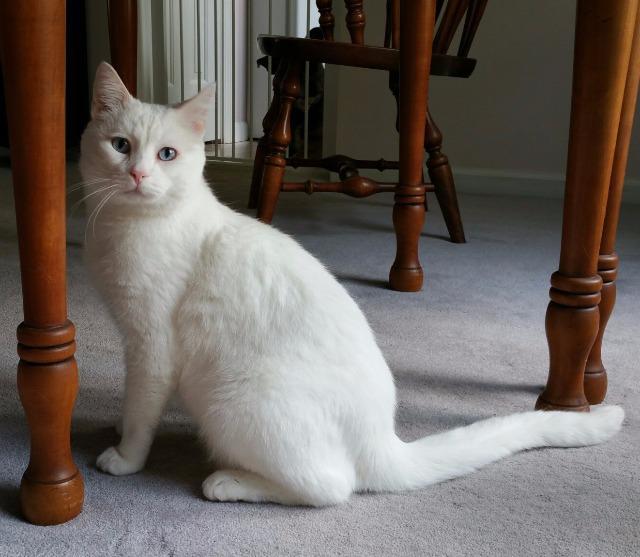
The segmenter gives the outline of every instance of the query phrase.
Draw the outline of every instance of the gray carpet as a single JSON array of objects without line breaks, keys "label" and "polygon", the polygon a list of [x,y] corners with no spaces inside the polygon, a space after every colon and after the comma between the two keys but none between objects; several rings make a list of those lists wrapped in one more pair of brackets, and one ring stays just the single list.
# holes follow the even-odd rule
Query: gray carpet
[{"label": "gray carpet", "polygon": [[[122,355],[116,332],[88,282],[81,260],[84,216],[71,217],[69,235],[69,312],[77,327],[81,385],[73,422],[73,452],[87,484],[84,512],[69,524],[46,528],[30,526],[19,518],[17,487],[28,456],[28,437],[15,387],[15,326],[22,318],[16,240],[6,169],[0,169],[0,283],[2,287],[0,376],[0,555],[77,556],[316,555],[528,556],[533,555],[627,556],[640,554],[639,408],[640,404],[638,331],[640,258],[640,206],[623,209],[619,245],[622,262],[617,308],[608,330],[605,353],[611,383],[608,401],[624,405],[628,415],[622,433],[607,445],[584,449],[530,451],[493,465],[473,475],[417,492],[355,496],[341,507],[316,510],[269,505],[215,504],[201,498],[200,483],[210,470],[189,420],[175,407],[166,416],[144,473],[118,478],[99,473],[93,464],[100,451],[117,440],[113,428],[122,395]],[[499,414],[531,409],[545,379],[548,359],[543,326],[549,275],[557,267],[561,208],[558,200],[462,196],[461,204],[470,243],[459,246],[446,242],[440,213],[433,200],[421,244],[421,258],[426,271],[425,289],[419,294],[396,293],[386,289],[386,275],[394,254],[389,195],[364,201],[334,196],[285,194],[274,224],[295,236],[334,271],[363,308],[396,377],[399,391],[398,431],[405,440]],[[246,168],[214,172],[221,198],[242,210],[248,181]]]}]

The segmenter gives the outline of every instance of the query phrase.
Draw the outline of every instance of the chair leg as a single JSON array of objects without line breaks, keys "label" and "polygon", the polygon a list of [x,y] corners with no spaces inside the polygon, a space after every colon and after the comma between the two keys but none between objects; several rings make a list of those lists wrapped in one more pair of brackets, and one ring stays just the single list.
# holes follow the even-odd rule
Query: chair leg
[{"label": "chair leg", "polygon": [[607,374],[601,358],[602,341],[606,326],[615,304],[616,294],[615,280],[618,272],[618,257],[615,251],[615,242],[630,140],[633,125],[640,74],[640,25],[636,18],[636,27],[624,95],[620,124],[618,132],[605,218],[598,262],[598,273],[603,281],[599,311],[599,327],[597,336],[586,364],[584,383],[585,395],[590,404],[599,404],[604,400],[607,389]]},{"label": "chair leg", "polygon": [[282,61],[273,77],[273,92],[272,101],[268,110],[262,122],[263,134],[257,146],[254,162],[248,206],[249,209],[256,209],[259,201],[264,168],[264,162],[267,152],[268,137],[271,129],[273,126],[279,111],[279,103],[280,89],[286,66],[286,61]]},{"label": "chair leg", "polygon": [[273,217],[281,188],[286,164],[286,150],[292,139],[291,126],[291,115],[293,104],[300,95],[301,91],[300,80],[302,61],[295,57],[281,63],[286,65],[280,88],[279,100],[276,117],[267,137],[266,146],[266,155],[263,162],[262,185],[259,192],[258,211],[258,218],[265,223],[270,223]]},{"label": "chair leg", "polygon": [[448,158],[445,154],[441,152],[442,134],[432,118],[431,113],[427,109],[427,120],[424,143],[428,156],[427,166],[430,179],[434,186],[434,190],[439,204],[452,242],[457,243],[465,243],[466,241],[455,188],[454,180]]},{"label": "chair leg", "polygon": [[427,103],[429,71],[435,14],[435,0],[421,2],[416,2],[412,11],[401,9],[400,68],[400,106],[399,115],[400,147],[399,182],[394,199],[393,220],[397,243],[397,254],[389,275],[389,282],[392,289],[402,291],[417,291],[422,288],[423,274],[418,255],[418,247],[425,216],[424,206],[425,190],[422,182],[424,153],[423,148],[426,119],[425,107]]},{"label": "chair leg", "polygon": [[65,260],[65,21],[65,0],[24,0],[20,2],[0,2],[0,42],[11,147],[11,160],[21,269],[24,321],[18,328],[18,392],[27,417],[30,436],[30,460],[21,482],[20,497],[23,516],[30,522],[43,525],[57,524],[70,520],[81,511],[83,503],[83,480],[73,460],[70,445],[71,416],[78,386],[78,374],[75,358],[74,326],[67,319]]}]

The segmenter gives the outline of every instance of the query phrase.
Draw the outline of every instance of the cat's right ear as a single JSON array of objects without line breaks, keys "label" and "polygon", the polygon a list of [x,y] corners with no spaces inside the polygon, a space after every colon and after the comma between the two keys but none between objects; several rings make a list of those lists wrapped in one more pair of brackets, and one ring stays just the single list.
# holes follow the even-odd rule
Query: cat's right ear
[{"label": "cat's right ear", "polygon": [[97,69],[94,81],[91,111],[91,115],[93,119],[98,118],[106,113],[116,112],[122,109],[128,101],[132,98],[126,87],[113,67],[106,62],[101,62]]}]

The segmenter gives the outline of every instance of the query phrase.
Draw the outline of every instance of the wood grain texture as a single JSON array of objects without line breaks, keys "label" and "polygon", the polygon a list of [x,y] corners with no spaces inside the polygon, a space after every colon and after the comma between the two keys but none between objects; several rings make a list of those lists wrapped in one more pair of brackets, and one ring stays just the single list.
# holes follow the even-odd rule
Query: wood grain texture
[{"label": "wood grain texture", "polygon": [[71,414],[77,391],[77,370],[74,358],[75,346],[73,325],[67,320],[66,294],[65,185],[65,0],[25,0],[20,2],[0,2],[0,38],[11,146],[12,173],[19,243],[24,315],[24,321],[18,328],[18,390],[27,418],[30,435],[30,460],[22,480],[20,495],[23,515],[34,524],[58,524],[71,519],[81,511],[83,502],[83,481],[72,459],[70,444]]},{"label": "wood grain texture", "polygon": [[601,239],[627,77],[638,4],[637,0],[625,2],[610,2],[606,0],[578,0],[575,41],[570,135],[563,219],[562,241],[559,270],[552,277],[551,300],[547,312],[546,325],[550,356],[549,374],[546,387],[537,402],[537,407],[545,409],[588,410],[589,404],[584,392],[584,375],[586,362],[598,332],[602,279],[597,273]]},{"label": "wood grain texture", "polygon": [[610,182],[598,262],[598,272],[603,281],[599,311],[599,324],[598,333],[586,364],[584,386],[586,398],[592,404],[599,404],[605,399],[607,388],[607,373],[602,361],[602,343],[607,324],[614,308],[616,297],[616,281],[619,261],[615,249],[616,237],[630,142],[637,100],[640,75],[640,12],[636,16],[636,22],[629,67],[625,87],[620,122],[618,130]]}]

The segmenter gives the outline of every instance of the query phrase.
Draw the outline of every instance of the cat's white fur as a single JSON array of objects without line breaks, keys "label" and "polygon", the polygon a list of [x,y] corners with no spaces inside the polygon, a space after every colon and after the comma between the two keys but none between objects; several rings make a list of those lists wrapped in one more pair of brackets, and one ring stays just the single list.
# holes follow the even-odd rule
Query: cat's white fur
[{"label": "cat's white fur", "polygon": [[[203,482],[204,495],[211,500],[273,501],[278,503],[323,506],[345,501],[352,492],[414,489],[465,474],[520,450],[545,446],[581,446],[603,442],[619,431],[624,413],[616,406],[594,408],[590,413],[530,412],[492,419],[405,444],[394,431],[396,396],[392,375],[362,312],[346,291],[320,263],[291,238],[269,226],[235,212],[218,202],[203,179],[202,125],[213,96],[209,89],[178,107],[153,106],[131,98],[111,66],[103,63],[96,74],[92,118],[82,139],[81,172],[98,192],[87,200],[94,217],[87,230],[87,254],[90,268],[119,326],[125,343],[127,372],[121,443],[99,455],[97,467],[116,476],[142,470],[165,404],[175,390],[196,422],[219,469]],[[126,137],[132,145],[129,155],[118,153],[110,143],[114,136]],[[177,149],[179,157],[166,163],[157,159],[157,152],[166,145]],[[134,168],[148,174],[137,193],[130,173]],[[100,201],[113,194],[98,212]],[[116,186],[100,192],[99,186]]]}]

